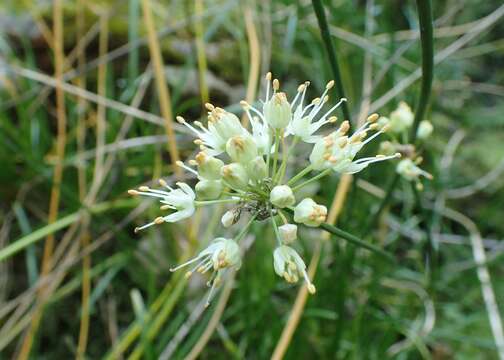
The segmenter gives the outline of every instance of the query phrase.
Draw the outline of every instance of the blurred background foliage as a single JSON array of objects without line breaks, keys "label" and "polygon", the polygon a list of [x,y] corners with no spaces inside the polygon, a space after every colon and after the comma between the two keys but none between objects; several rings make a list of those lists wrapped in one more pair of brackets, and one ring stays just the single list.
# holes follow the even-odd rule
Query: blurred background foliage
[{"label": "blurred background foliage", "polygon": [[[205,279],[194,277],[188,282],[168,269],[221,233],[218,212],[199,213],[191,227],[186,224],[167,224],[136,235],[132,229],[157,215],[156,206],[127,198],[126,190],[173,174],[155,81],[142,6],[149,3],[162,54],[171,110],[192,120],[202,116],[205,99],[240,114],[238,102],[245,97],[250,78],[262,90],[262,83],[252,69],[259,64],[259,75],[271,70],[291,94],[302,81],[311,80],[314,96],[332,76],[311,1],[174,0],[62,1],[63,33],[55,38],[53,1],[4,1],[0,5],[0,249],[17,249],[13,253],[0,252],[0,352],[6,359],[29,351],[33,359],[100,358],[216,358],[276,358],[431,359],[499,359],[499,334],[494,332],[503,311],[504,288],[503,277],[504,131],[504,9],[501,1],[454,0],[434,1],[435,75],[428,115],[436,130],[422,147],[423,167],[434,175],[417,200],[407,181],[400,181],[380,221],[366,240],[382,246],[397,258],[395,265],[337,240],[323,243],[315,281],[318,292],[302,307],[294,307],[299,289],[282,283],[274,274],[272,263],[273,236],[266,227],[256,226],[249,240],[243,266],[206,311],[202,309]],[[422,62],[415,1],[329,1],[324,3],[341,70],[342,80],[354,119],[367,99],[363,90],[365,57],[371,59],[371,110],[387,115],[403,100],[414,106],[420,93],[418,80],[385,102],[383,96],[417,70]],[[394,164],[382,164],[364,171],[350,186],[337,226],[358,235],[380,203],[380,197],[393,176]],[[58,111],[62,110],[52,85],[58,40],[63,44],[64,80],[75,89],[87,89],[84,99],[65,89],[66,138],[63,159],[57,148]],[[334,176],[307,190],[329,208],[340,180]],[[308,263],[322,239],[320,230],[302,231],[303,256]],[[194,157],[193,138],[176,127],[178,152],[183,160]],[[45,236],[55,236],[55,251],[47,272],[42,271]],[[492,281],[483,283],[476,264],[479,245],[484,245],[487,261],[478,268],[488,270]],[[56,220],[50,222],[49,205],[55,186],[60,195]],[[499,307],[489,310],[481,291],[492,291]],[[54,186],[53,171],[62,163],[63,181]],[[105,143],[104,154],[95,150],[101,138]],[[294,329],[292,338],[281,336]],[[288,318],[299,317],[297,326]]]}]

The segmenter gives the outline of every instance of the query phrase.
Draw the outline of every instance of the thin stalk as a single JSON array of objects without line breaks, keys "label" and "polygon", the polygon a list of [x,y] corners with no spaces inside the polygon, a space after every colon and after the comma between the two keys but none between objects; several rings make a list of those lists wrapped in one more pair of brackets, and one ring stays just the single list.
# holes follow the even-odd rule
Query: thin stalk
[{"label": "thin stalk", "polygon": [[292,188],[293,193],[294,192],[305,186],[326,176],[329,175],[332,170],[333,169],[326,169],[326,170],[300,184]]},{"label": "thin stalk", "polygon": [[[255,24],[254,25],[253,11],[250,7],[250,5],[246,5],[244,11],[244,16],[250,55],[250,67],[247,85],[246,98],[247,103],[252,103],[256,94],[259,75],[260,60],[261,56],[260,46]],[[242,124],[246,126],[249,120],[245,113],[242,118]]]},{"label": "thin stalk", "polygon": [[304,169],[302,170],[288,181],[287,184],[288,185],[290,186],[294,184],[305,175],[310,172],[311,172],[313,168],[311,164]]},{"label": "thin stalk", "polygon": [[420,36],[422,51],[422,77],[420,98],[416,109],[414,121],[411,131],[412,144],[416,139],[418,126],[420,122],[424,117],[429,101],[431,93],[433,76],[434,62],[433,35],[433,29],[432,6],[431,0],[416,0],[420,27]]},{"label": "thin stalk", "polygon": [[173,117],[169,89],[167,84],[164,66],[158,37],[155,28],[154,21],[152,14],[150,0],[142,0],[142,6],[145,24],[148,34],[148,41],[150,53],[154,69],[154,74],[156,82],[161,113],[164,120],[165,129],[168,139],[168,143],[167,144],[175,174],[179,179],[182,175],[182,171],[180,167],[176,166],[176,162],[179,161],[179,152],[177,146],[176,139],[173,127]]},{"label": "thin stalk", "polygon": [[[63,15],[63,4],[61,0],[55,0],[53,7],[53,31],[54,65],[56,85],[56,100],[57,132],[56,145],[57,161],[54,169],[50,199],[48,219],[48,224],[52,224],[57,221],[59,209],[60,195],[60,188],[63,176],[63,162],[65,154],[66,138],[66,128],[67,124],[64,93],[61,84],[63,80],[64,62]],[[36,310],[31,320],[31,324],[22,342],[21,348],[18,359],[28,359],[33,344],[34,338],[39,326],[43,311],[44,297],[45,289],[41,288],[37,295],[38,303]],[[50,232],[47,237],[44,246],[41,276],[45,276],[50,270],[50,265],[54,247],[54,233]]]},{"label": "thin stalk", "polygon": [[280,168],[280,176],[279,180],[280,184],[282,182],[285,175],[287,165],[289,157],[291,156],[296,145],[299,140],[299,136],[294,136],[293,140],[290,145],[288,151],[284,157],[283,161]]},{"label": "thin stalk", "polygon": [[195,201],[195,205],[198,206],[203,206],[217,204],[229,203],[233,203],[241,201],[241,199],[218,199],[216,200],[197,201]]},{"label": "thin stalk", "polygon": [[[338,96],[341,98],[346,98],[343,86],[342,79],[337,58],[335,49],[330,33],[322,2],[321,0],[312,0],[312,4],[317,18],[319,27],[324,44],[326,49],[330,64],[334,77],[336,88],[338,92]],[[351,122],[351,115],[348,106],[347,102],[342,102],[342,110],[345,118]]]},{"label": "thin stalk", "polygon": [[[139,36],[138,32],[139,26],[139,13],[140,11],[139,0],[129,0],[128,11],[128,39],[129,43],[133,43],[137,41]],[[128,80],[130,88],[134,85],[135,80],[138,76],[139,62],[139,51],[137,47],[133,47],[128,53]]]},{"label": "thin stalk", "polygon": [[197,59],[199,79],[200,93],[201,99],[203,105],[209,102],[209,92],[207,83],[206,79],[207,67],[207,62],[205,50],[204,29],[203,24],[203,20],[202,15],[204,11],[204,7],[203,0],[195,0],[194,5],[194,9],[195,15],[197,19],[194,23],[194,28],[196,40],[195,41],[196,45]]},{"label": "thin stalk", "polygon": [[323,223],[319,226],[326,231],[330,232],[330,233],[343,239],[356,246],[364,248],[373,252],[380,255],[386,259],[392,262],[396,261],[392,255],[386,252],[380,248],[365,241],[332,225],[325,223]]},{"label": "thin stalk", "polygon": [[275,129],[275,146],[273,162],[273,167],[272,174],[273,180],[276,176],[276,174],[278,159],[278,154],[279,150],[280,140],[279,130]]},{"label": "thin stalk", "polygon": [[272,225],[274,230],[275,236],[278,242],[279,246],[283,245],[282,244],[279,232],[278,227],[276,223],[275,219],[271,210],[270,211],[270,217]]},{"label": "thin stalk", "polygon": [[258,214],[256,212],[250,219],[248,223],[245,226],[235,238],[235,241],[238,242],[244,237]]}]

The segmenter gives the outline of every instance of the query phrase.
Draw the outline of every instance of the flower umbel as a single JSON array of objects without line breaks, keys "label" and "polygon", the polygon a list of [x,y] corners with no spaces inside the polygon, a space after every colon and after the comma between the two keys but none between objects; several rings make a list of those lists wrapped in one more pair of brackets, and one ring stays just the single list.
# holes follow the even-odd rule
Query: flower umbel
[{"label": "flower umbel", "polygon": [[[280,82],[269,73],[266,77],[266,96],[257,107],[244,101],[240,103],[249,119],[251,130],[243,127],[237,116],[211,104],[205,104],[208,111],[208,122],[206,126],[197,120],[191,123],[179,116],[177,120],[191,130],[198,138],[194,141],[202,150],[186,164],[180,162],[176,163],[197,179],[194,190],[185,183],[177,183],[178,189],[172,188],[161,179],[160,184],[168,190],[155,190],[143,185],[137,190],[129,190],[130,195],[142,195],[157,198],[162,204],[161,209],[174,211],[136,229],[141,230],[156,224],[179,221],[191,217],[197,207],[228,203],[232,206],[221,218],[222,227],[230,233],[243,215],[251,218],[233,238],[217,238],[194,258],[171,270],[175,270],[192,265],[189,275],[196,271],[203,274],[211,270],[209,302],[227,269],[240,267],[241,259],[239,242],[248,232],[254,221],[270,220],[278,242],[273,254],[275,272],[289,283],[296,283],[303,278],[310,293],[315,293],[315,287],[308,276],[305,263],[292,246],[298,237],[298,226],[289,222],[317,228],[326,220],[327,208],[310,198],[305,198],[299,190],[308,184],[335,172],[339,174],[360,172],[371,164],[400,156],[399,151],[358,158],[365,146],[389,128],[389,124],[378,121],[378,114],[371,114],[361,127],[352,132],[348,120],[337,124],[337,117],[332,113],[347,99],[340,99],[330,106],[330,91],[334,85],[334,81],[329,81],[321,95],[306,104],[308,81],[300,85],[291,101],[285,92],[280,91]],[[298,158],[296,154],[297,146],[312,147],[308,157]],[[290,164],[301,162],[304,167],[295,172]],[[407,117],[407,111],[403,107],[395,117]],[[323,133],[325,127],[329,132]]]}]

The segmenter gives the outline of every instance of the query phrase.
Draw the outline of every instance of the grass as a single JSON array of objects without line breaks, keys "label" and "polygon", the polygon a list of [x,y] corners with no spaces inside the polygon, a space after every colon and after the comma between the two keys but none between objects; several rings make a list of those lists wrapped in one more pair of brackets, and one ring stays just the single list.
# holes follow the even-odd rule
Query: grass
[{"label": "grass", "polygon": [[[501,65],[504,8],[498,1],[395,2],[261,2],[242,4],[235,0],[172,2],[152,0],[113,1],[42,4],[30,2],[0,4],[0,8],[15,25],[30,20],[38,31],[28,32],[14,25],[0,33],[0,157],[0,352],[6,358],[260,358],[290,359],[307,358],[504,358],[502,327],[503,270],[502,177],[503,98]],[[255,225],[243,242],[246,251],[242,268],[223,286],[208,309],[204,310],[205,278],[169,272],[169,268],[192,255],[217,235],[224,235],[219,219],[227,206],[202,211],[189,222],[163,225],[135,235],[133,229],[159,214],[155,205],[127,197],[127,189],[154,183],[160,176],[170,182],[186,178],[174,164],[179,159],[186,161],[195,156],[193,138],[171,119],[176,115],[205,122],[203,104],[208,101],[241,114],[238,101],[264,98],[262,75],[270,69],[290,94],[305,80],[311,80],[309,98],[315,96],[332,77],[337,81],[329,103],[344,95],[350,99],[342,115],[357,122],[373,111],[387,116],[401,100],[415,106],[415,124],[426,118],[432,120],[436,132],[418,148],[433,179],[418,193],[401,177],[394,177],[394,163],[371,166],[356,177],[330,175],[301,189],[330,208],[327,231],[300,229],[300,248],[318,291],[310,297],[305,286],[288,286],[274,274],[272,260],[275,235],[266,227]],[[429,262],[434,247],[437,261]]]}]

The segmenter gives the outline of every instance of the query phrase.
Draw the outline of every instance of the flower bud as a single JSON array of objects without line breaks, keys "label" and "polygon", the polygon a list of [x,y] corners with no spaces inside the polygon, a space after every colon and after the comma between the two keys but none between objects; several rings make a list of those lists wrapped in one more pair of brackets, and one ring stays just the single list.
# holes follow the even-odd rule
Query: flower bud
[{"label": "flower bud", "polygon": [[232,209],[223,214],[221,221],[222,225],[226,228],[228,228],[236,223],[239,219],[239,217],[240,213],[238,209]]},{"label": "flower bud", "polygon": [[297,225],[293,224],[284,224],[278,228],[279,232],[280,239],[283,245],[288,245],[292,243],[296,240],[297,236]]},{"label": "flower bud", "polygon": [[264,180],[267,176],[267,174],[268,170],[265,162],[262,156],[257,156],[252,161],[251,160],[247,166],[247,171],[249,176],[251,180],[256,182]]},{"label": "flower bud", "polygon": [[257,156],[258,152],[257,147],[252,137],[248,136],[242,136],[238,135],[231,138],[227,141],[226,147],[226,151],[233,161],[245,164],[249,162]]},{"label": "flower bud", "polygon": [[389,121],[390,131],[398,133],[402,132],[408,128],[413,124],[414,115],[409,105],[404,102],[400,102],[398,108],[390,114],[390,123]]},{"label": "flower bud", "polygon": [[270,193],[270,202],[275,206],[279,208],[283,208],[294,205],[295,201],[295,198],[291,188],[286,185],[278,185],[273,188]]},{"label": "flower bud", "polygon": [[242,190],[246,189],[247,185],[248,185],[249,179],[248,175],[244,166],[238,163],[233,163],[226,165],[221,168],[221,174],[224,181],[230,186],[234,189],[238,190]]},{"label": "flower bud", "polygon": [[266,120],[270,126],[276,129],[280,129],[284,128],[288,125],[292,118],[291,107],[288,101],[285,93],[281,92],[276,92],[272,97],[272,98],[265,103],[263,108],[263,112]]},{"label": "flower bud", "polygon": [[218,136],[226,142],[227,140],[236,135],[246,134],[246,131],[241,124],[240,120],[237,116],[232,113],[228,112],[222,108],[216,107],[210,113],[208,118],[209,122],[209,130],[218,134]]},{"label": "flower bud", "polygon": [[417,130],[417,135],[418,139],[424,140],[430,136],[433,131],[433,126],[431,122],[427,120],[422,120],[424,121],[421,121]]},{"label": "flower bud", "polygon": [[314,227],[318,226],[325,221],[327,214],[327,209],[324,205],[319,205],[310,198],[305,198],[295,207],[294,214],[294,221],[301,223],[307,226]]},{"label": "flower bud", "polygon": [[198,165],[198,174],[201,179],[214,180],[219,180],[221,177],[221,169],[224,164],[221,160],[214,157],[210,156],[204,152],[200,152],[196,155],[195,159]]},{"label": "flower bud", "polygon": [[211,200],[219,198],[223,190],[223,186],[220,180],[207,180],[203,179],[196,184],[195,188],[198,199],[203,200]]}]

